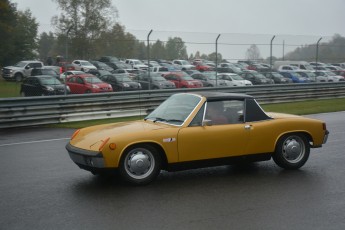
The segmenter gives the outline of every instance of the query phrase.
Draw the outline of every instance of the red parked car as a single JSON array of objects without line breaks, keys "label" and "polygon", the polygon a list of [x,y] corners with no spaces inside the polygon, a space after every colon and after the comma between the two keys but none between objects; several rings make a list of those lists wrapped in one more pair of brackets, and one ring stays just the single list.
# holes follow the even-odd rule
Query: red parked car
[{"label": "red parked car", "polygon": [[96,93],[107,92],[113,92],[112,86],[109,84],[102,81],[97,77],[93,75],[89,74],[80,74],[78,75],[73,75],[68,77],[66,83],[69,87],[72,94]]},{"label": "red parked car", "polygon": [[184,72],[170,72],[172,73],[165,74],[162,76],[166,79],[174,83],[177,89],[178,88],[199,88],[203,87],[203,85],[201,81],[193,79],[191,76]]}]

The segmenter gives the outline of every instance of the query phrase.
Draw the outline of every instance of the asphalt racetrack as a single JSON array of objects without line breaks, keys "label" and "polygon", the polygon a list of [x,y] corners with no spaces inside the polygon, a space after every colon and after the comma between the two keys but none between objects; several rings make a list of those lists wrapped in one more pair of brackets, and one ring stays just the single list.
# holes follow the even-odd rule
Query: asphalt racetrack
[{"label": "asphalt racetrack", "polygon": [[304,167],[296,171],[289,171],[281,169],[272,161],[250,164],[243,167],[235,166],[226,166],[168,173],[163,171],[155,182],[143,187],[127,186],[116,177],[102,178],[80,169],[71,161],[66,151],[65,146],[74,129],[57,129],[36,127],[7,130],[0,130],[0,156],[1,160],[0,175],[0,229],[8,230],[15,229],[137,229],[189,229],[249,229],[278,230],[291,229],[298,230],[321,229],[334,230],[345,229],[345,112],[309,115],[326,121],[330,135],[327,143],[321,148],[311,150],[310,158]]}]

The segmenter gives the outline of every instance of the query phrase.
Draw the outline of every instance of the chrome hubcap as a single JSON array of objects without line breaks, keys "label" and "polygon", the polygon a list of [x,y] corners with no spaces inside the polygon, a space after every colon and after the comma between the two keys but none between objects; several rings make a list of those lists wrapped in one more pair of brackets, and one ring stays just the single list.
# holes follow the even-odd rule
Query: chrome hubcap
[{"label": "chrome hubcap", "polygon": [[296,163],[300,161],[303,157],[305,153],[305,145],[303,141],[300,137],[296,136],[292,136],[285,140],[285,141],[283,145],[283,156],[285,159],[286,160],[291,163]]},{"label": "chrome hubcap", "polygon": [[133,149],[127,156],[125,160],[125,169],[128,174],[132,177],[136,179],[142,179],[148,176],[152,173],[155,164],[153,156],[151,152],[145,149]]}]

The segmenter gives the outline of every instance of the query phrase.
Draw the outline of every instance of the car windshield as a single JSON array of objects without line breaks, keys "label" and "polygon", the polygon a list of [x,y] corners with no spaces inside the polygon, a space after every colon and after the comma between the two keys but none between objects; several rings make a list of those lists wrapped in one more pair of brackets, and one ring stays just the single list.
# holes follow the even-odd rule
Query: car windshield
[{"label": "car windshield", "polygon": [[171,96],[144,119],[147,120],[151,120],[154,122],[161,122],[170,124],[175,125],[182,125],[198,104],[200,102],[201,98],[195,95],[187,94],[176,94]]},{"label": "car windshield", "polygon": [[98,83],[103,83],[99,78],[91,76],[87,77],[84,77],[85,82],[93,84]]},{"label": "car windshield", "polygon": [[237,75],[231,75],[232,79],[237,80],[244,80],[242,77],[236,74]]},{"label": "car windshield", "polygon": [[330,71],[326,71],[328,72],[324,72],[329,76],[336,76],[336,74]]},{"label": "car windshield", "polygon": [[41,72],[42,70],[42,74],[47,75],[58,75],[58,73],[51,69],[42,69]]},{"label": "car windshield", "polygon": [[313,78],[317,76],[312,72],[302,72],[308,77],[310,77]]},{"label": "car windshield", "polygon": [[254,75],[258,78],[263,79],[267,78],[265,76],[259,73],[253,73],[253,75]]},{"label": "car windshield", "polygon": [[281,74],[277,73],[272,73],[272,77],[273,76],[277,78],[283,78],[283,76]]},{"label": "car windshield", "polygon": [[53,77],[49,78],[38,78],[42,85],[60,85],[61,83],[60,81]]},{"label": "car windshield", "polygon": [[125,75],[118,75],[114,77],[118,80],[116,81],[123,82],[132,82],[132,80],[127,77],[129,76]]},{"label": "car windshield", "polygon": [[185,75],[180,78],[187,81],[195,80],[191,77],[192,76],[187,75]]},{"label": "car windshield", "polygon": [[15,64],[15,67],[23,67],[27,64],[24,62],[19,62]]},{"label": "car windshield", "polygon": [[151,76],[152,81],[166,81],[166,79],[161,76]]}]

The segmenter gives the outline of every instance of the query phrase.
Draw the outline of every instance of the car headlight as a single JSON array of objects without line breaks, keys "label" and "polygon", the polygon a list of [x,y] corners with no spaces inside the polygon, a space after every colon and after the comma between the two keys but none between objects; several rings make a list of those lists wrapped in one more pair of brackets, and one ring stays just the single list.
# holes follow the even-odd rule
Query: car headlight
[{"label": "car headlight", "polygon": [[125,83],[123,83],[123,87],[130,87],[129,84]]},{"label": "car headlight", "polygon": [[92,85],[92,88],[97,89],[99,89],[99,86],[97,85]]},{"label": "car headlight", "polygon": [[138,83],[138,86],[141,87],[141,85],[142,84]]},{"label": "car headlight", "polygon": [[54,88],[50,87],[51,86],[47,86],[45,87],[47,91],[54,91]]}]

